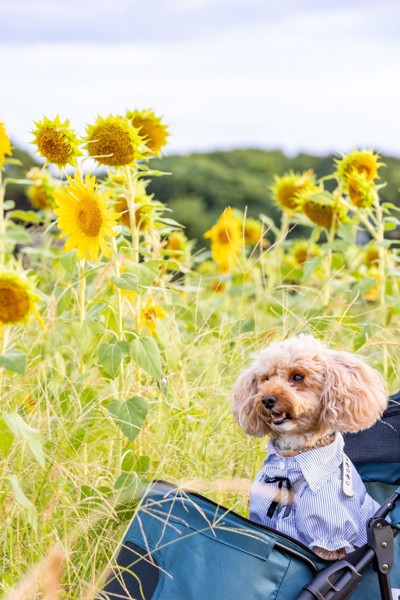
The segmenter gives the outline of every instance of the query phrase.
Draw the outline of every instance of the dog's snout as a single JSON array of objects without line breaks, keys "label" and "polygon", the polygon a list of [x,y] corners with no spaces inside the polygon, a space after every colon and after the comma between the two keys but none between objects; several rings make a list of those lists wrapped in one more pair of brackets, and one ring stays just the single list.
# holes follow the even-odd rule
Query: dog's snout
[{"label": "dog's snout", "polygon": [[278,399],[275,395],[266,395],[262,397],[262,402],[265,407],[271,409],[276,403]]}]

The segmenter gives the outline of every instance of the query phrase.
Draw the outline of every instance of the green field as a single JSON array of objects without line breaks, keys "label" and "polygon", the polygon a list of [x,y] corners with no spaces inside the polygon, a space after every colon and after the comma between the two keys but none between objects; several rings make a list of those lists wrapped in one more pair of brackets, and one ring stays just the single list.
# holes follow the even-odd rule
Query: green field
[{"label": "green field", "polygon": [[[117,544],[133,515],[142,489],[155,477],[200,491],[244,515],[248,508],[247,488],[264,457],[266,441],[244,436],[230,414],[231,389],[238,374],[264,344],[303,332],[315,335],[333,347],[360,353],[385,376],[389,391],[397,391],[400,341],[399,253],[395,235],[399,224],[396,200],[382,196],[385,169],[372,152],[351,153],[338,164],[331,161],[329,172],[318,178],[304,165],[285,179],[280,171],[273,190],[264,194],[275,197],[275,220],[267,210],[247,211],[221,209],[204,229],[212,250],[196,249],[181,229],[179,211],[172,212],[140,181],[156,180],[158,188],[169,180],[158,172],[164,163],[142,155],[123,165],[107,164],[100,178],[81,175],[83,163],[74,160],[75,175],[62,182],[45,168],[28,173],[15,182],[13,158],[5,152],[0,207],[0,292],[2,413],[0,419],[1,533],[0,590],[7,599],[37,598],[92,599],[99,588]],[[23,186],[36,210],[18,211],[8,199],[9,186]],[[301,226],[302,238],[290,236],[293,226]]]}]

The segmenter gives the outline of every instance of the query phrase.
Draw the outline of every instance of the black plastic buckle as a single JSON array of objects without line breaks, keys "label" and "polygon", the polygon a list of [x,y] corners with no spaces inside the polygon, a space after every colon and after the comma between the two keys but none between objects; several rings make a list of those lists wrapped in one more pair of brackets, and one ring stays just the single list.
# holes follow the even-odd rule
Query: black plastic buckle
[{"label": "black plastic buckle", "polygon": [[318,600],[326,600],[329,598],[334,598],[334,600],[346,600],[358,586],[360,584],[362,576],[352,564],[343,559],[332,564],[320,571],[314,579],[302,589],[306,591],[297,599],[300,600],[314,598]]}]

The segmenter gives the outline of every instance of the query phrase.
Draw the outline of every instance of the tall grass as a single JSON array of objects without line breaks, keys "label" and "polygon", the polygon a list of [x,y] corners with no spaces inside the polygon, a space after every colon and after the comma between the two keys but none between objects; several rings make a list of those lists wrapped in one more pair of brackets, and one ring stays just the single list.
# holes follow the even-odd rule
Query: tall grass
[{"label": "tall grass", "polygon": [[[304,260],[296,259],[296,241],[286,236],[295,223],[307,224],[302,215],[285,216],[284,227],[276,227],[263,215],[259,241],[247,249],[243,243],[232,272],[221,273],[207,252],[189,258],[190,243],[176,253],[165,245],[179,225],[163,217],[159,203],[146,232],[135,231],[135,245],[140,238],[140,262],[128,228],[119,228],[112,260],[78,265],[74,251],[66,254],[52,231],[39,224],[34,242],[23,250],[30,263],[28,277],[35,277],[39,308],[44,325],[32,316],[28,324],[5,326],[3,341],[1,448],[0,542],[1,546],[0,588],[5,598],[92,599],[134,511],[142,489],[153,479],[163,479],[200,491],[241,514],[247,514],[249,485],[264,457],[266,442],[243,435],[230,415],[230,391],[239,372],[268,341],[307,331],[333,346],[362,353],[370,363],[383,372],[392,391],[396,390],[399,367],[399,303],[397,293],[398,255],[395,243],[382,238],[386,216],[370,207],[362,213],[361,225],[378,234],[369,246],[375,258],[368,264],[365,247],[355,243],[361,219],[352,219],[327,233],[308,222],[311,237],[304,242],[309,251]],[[10,217],[7,228],[7,266],[22,274],[22,255],[13,255],[15,232],[25,230]],[[146,323],[139,318],[148,299],[164,310]],[[20,352],[18,365],[3,359],[12,349]],[[309,250],[318,241],[318,254]],[[125,269],[115,270],[115,261]]]}]

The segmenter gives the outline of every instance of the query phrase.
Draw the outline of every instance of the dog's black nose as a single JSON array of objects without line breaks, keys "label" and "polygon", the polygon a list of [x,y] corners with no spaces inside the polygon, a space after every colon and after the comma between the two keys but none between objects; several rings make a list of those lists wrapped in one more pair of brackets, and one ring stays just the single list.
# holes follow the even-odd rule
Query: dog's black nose
[{"label": "dog's black nose", "polygon": [[267,408],[271,409],[276,403],[278,399],[275,395],[265,395],[267,396],[263,396],[262,401],[263,405]]}]

